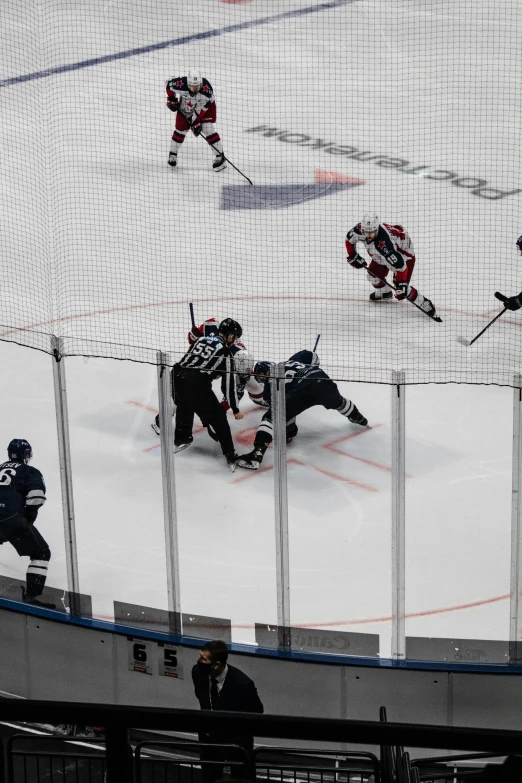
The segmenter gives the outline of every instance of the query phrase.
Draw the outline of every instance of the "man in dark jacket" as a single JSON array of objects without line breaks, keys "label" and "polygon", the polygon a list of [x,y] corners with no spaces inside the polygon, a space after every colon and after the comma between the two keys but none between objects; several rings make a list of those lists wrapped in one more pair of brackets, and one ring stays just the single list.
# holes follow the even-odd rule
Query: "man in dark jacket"
[{"label": "man in dark jacket", "polygon": [[[196,696],[202,709],[262,713],[264,709],[253,681],[239,669],[227,664],[228,650],[225,642],[217,640],[206,643],[201,649],[199,659],[191,672]],[[199,733],[200,742],[208,744],[238,745],[243,748],[250,754],[253,749],[253,736],[247,735],[233,736],[225,732]],[[201,751],[201,758],[203,762],[231,761],[238,760],[238,756],[225,749],[208,748]],[[202,767],[204,783],[213,783],[223,775],[223,765],[216,763],[203,763]],[[254,767],[250,762],[244,766],[240,776],[254,778]]]}]

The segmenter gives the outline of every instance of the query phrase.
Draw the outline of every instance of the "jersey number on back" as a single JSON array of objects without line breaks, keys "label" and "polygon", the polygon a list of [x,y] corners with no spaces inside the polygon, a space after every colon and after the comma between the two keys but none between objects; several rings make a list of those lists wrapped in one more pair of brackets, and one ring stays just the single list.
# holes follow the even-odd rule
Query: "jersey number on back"
[{"label": "jersey number on back", "polygon": [[12,468],[5,468],[0,471],[0,485],[8,486],[11,483],[12,479],[16,474],[16,470]]}]

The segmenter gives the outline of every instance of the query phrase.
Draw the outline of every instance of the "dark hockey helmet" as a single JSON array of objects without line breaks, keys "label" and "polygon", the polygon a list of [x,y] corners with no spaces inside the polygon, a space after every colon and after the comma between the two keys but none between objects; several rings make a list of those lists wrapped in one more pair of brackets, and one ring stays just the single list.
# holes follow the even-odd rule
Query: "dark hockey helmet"
[{"label": "dark hockey helmet", "polygon": [[264,383],[270,375],[271,367],[270,362],[266,361],[260,361],[255,364],[253,372],[255,379],[260,383]]},{"label": "dark hockey helmet", "polygon": [[226,337],[233,334],[235,339],[242,337],[242,328],[238,322],[230,318],[225,318],[219,325],[218,332]]},{"label": "dark hockey helmet", "polygon": [[518,248],[519,248],[519,250],[522,254],[522,234],[518,239],[516,243]]},{"label": "dark hockey helmet", "polygon": [[26,463],[32,458],[32,448],[28,441],[24,439],[13,439],[9,444],[7,449],[8,453],[8,458],[11,460]]}]

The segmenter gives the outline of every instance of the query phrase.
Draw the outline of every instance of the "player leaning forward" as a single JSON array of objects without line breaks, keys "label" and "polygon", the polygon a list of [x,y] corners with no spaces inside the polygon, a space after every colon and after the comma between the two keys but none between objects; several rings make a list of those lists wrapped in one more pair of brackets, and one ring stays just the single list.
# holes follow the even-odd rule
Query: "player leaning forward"
[{"label": "player leaning forward", "polygon": [[195,136],[202,135],[214,151],[216,156],[213,165],[214,171],[220,171],[226,168],[226,160],[223,151],[222,142],[216,128],[216,103],[212,87],[208,80],[198,72],[193,70],[186,76],[172,78],[166,82],[167,106],[171,111],[176,113],[175,129],[172,136],[171,147],[168,163],[174,168],[177,164],[177,155],[187,133],[191,129]]},{"label": "player leaning forward", "polygon": [[[372,260],[368,268],[368,278],[374,289],[370,296],[370,300],[376,302],[392,298],[393,292],[397,300],[408,299],[433,318],[437,313],[432,302],[417,291],[410,283],[416,260],[414,251],[410,237],[402,226],[382,223],[377,215],[373,213],[364,216],[361,222],[348,231],[345,242],[348,255],[347,261],[357,270],[366,266],[364,259],[357,253],[357,243],[361,241]],[[393,273],[393,282],[395,293],[385,280],[391,269]]]},{"label": "player leaning forward", "polygon": [[[319,360],[316,354],[310,351],[300,351],[284,363],[285,371],[286,437],[289,443],[297,434],[296,417],[312,407],[320,405],[327,409],[335,410],[351,422],[363,426],[368,425],[368,420],[360,412],[352,401],[343,397],[334,381],[319,367]],[[270,406],[263,417],[255,437],[253,450],[239,457],[235,463],[240,467],[251,470],[258,470],[265,453],[273,438],[272,410]],[[266,402],[271,403],[271,393],[269,384],[271,368],[269,362],[261,361],[255,365],[254,374],[259,382],[264,384]]]}]

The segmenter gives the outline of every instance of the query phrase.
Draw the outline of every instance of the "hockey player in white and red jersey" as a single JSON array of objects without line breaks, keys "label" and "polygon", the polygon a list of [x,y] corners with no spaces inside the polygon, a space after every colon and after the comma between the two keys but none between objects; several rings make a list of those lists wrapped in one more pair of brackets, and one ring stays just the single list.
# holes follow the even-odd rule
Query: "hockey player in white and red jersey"
[{"label": "hockey player in white and red jersey", "polygon": [[220,171],[227,167],[220,136],[216,128],[216,103],[213,89],[209,81],[197,71],[193,70],[186,76],[175,77],[166,81],[167,106],[171,111],[176,113],[176,121],[171,143],[168,163],[172,167],[177,167],[177,157],[179,150],[185,139],[187,133],[190,129],[196,137],[202,135],[213,150],[216,156],[213,165],[214,171]]},{"label": "hockey player in white and red jersey", "polygon": [[[230,350],[235,354],[236,365],[240,371],[240,375],[238,381],[238,392],[240,400],[245,391],[248,393],[250,400],[256,404],[266,407],[266,403],[263,398],[263,385],[259,383],[251,373],[255,362],[247,350],[246,347],[240,338],[236,338]],[[199,337],[203,336],[207,337],[217,335],[219,323],[216,318],[212,317],[203,322],[199,327],[193,326],[187,335],[188,342],[192,345]],[[221,402],[228,411],[228,408],[226,401]]]},{"label": "hockey player in white and red jersey", "polygon": [[[368,278],[374,289],[369,298],[375,302],[391,299],[394,293],[397,300],[409,300],[433,318],[437,314],[432,302],[417,291],[410,283],[416,260],[413,246],[409,235],[401,225],[382,223],[375,213],[364,215],[362,220],[347,233],[345,244],[348,255],[347,262],[357,270],[366,266],[364,258],[360,256],[357,250],[357,243],[361,241],[372,260],[368,267]],[[389,271],[393,271],[393,283],[395,291],[385,282]]]}]

